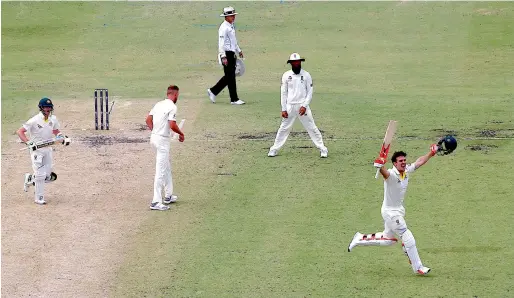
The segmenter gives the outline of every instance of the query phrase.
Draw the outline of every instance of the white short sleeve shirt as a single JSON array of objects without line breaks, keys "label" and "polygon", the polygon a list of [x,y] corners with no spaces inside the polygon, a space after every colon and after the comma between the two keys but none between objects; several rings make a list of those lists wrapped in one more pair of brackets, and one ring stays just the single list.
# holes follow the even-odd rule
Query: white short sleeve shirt
[{"label": "white short sleeve shirt", "polygon": [[155,134],[166,137],[171,137],[171,130],[169,125],[169,121],[176,121],[177,106],[173,102],[173,101],[169,99],[165,99],[155,104],[155,105],[151,110],[149,114],[153,116],[153,127],[152,134]]},{"label": "white short sleeve shirt", "polygon": [[56,130],[60,128],[60,125],[55,115],[50,115],[47,120],[44,119],[44,115],[42,113],[38,113],[38,114],[29,119],[26,123],[23,124],[23,128],[29,133],[29,140],[35,142],[43,141],[48,140],[54,138],[53,130]]},{"label": "white short sleeve shirt", "polygon": [[382,214],[386,213],[385,214],[391,217],[398,215],[405,216],[405,209],[403,203],[404,199],[407,189],[409,181],[409,173],[414,172],[416,168],[414,164],[407,164],[405,172],[403,177],[395,167],[388,169],[389,175],[388,179],[384,180],[384,198],[382,206]]}]

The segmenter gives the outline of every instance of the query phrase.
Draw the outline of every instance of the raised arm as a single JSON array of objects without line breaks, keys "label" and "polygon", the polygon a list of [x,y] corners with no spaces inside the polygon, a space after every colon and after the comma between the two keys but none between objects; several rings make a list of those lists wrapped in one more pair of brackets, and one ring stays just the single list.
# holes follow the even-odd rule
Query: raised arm
[{"label": "raised arm", "polygon": [[388,178],[390,175],[389,170],[388,172],[385,166],[386,161],[384,158],[378,157],[374,162],[374,167],[379,169],[379,173],[383,176],[384,179],[388,179]]},{"label": "raised arm", "polygon": [[416,169],[417,169],[426,163],[431,158],[436,154],[439,148],[437,144],[432,144],[428,153],[418,158],[417,159],[414,164]]}]

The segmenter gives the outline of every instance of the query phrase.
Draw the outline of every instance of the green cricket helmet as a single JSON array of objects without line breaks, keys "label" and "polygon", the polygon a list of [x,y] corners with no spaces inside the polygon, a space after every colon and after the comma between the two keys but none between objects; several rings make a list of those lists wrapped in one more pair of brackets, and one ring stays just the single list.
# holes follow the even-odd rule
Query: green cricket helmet
[{"label": "green cricket helmet", "polygon": [[40,110],[40,111],[45,107],[50,107],[52,111],[54,106],[50,98],[44,97],[39,101],[39,102],[38,106]]}]

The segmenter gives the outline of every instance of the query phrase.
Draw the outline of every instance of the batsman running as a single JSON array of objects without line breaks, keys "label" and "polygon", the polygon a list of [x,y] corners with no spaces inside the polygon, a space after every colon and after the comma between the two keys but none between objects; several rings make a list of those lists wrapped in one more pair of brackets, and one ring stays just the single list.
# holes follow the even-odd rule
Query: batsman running
[{"label": "batsman running", "polygon": [[348,247],[348,253],[357,246],[387,246],[395,244],[398,241],[395,235],[401,238],[403,251],[407,255],[413,271],[418,274],[425,275],[429,273],[431,269],[423,265],[417,250],[415,238],[405,222],[405,209],[403,203],[409,180],[410,174],[422,166],[437,153],[443,155],[449,154],[455,150],[457,146],[457,142],[453,136],[446,136],[436,144],[432,144],[428,153],[420,157],[412,164],[407,164],[407,154],[401,150],[394,153],[391,159],[394,168],[387,170],[384,165],[386,161],[383,157],[379,157],[374,161],[374,166],[379,169],[380,173],[384,179],[384,198],[381,211],[384,222],[384,231],[371,234],[366,234],[356,233]]},{"label": "batsman running", "polygon": [[313,84],[311,75],[301,67],[301,62],[305,60],[297,53],[291,54],[287,63],[290,63],[292,69],[283,74],[281,82],[281,111],[282,121],[277,133],[274,144],[270,149],[268,153],[268,157],[275,157],[286,141],[297,117],[299,118],[314,144],[320,151],[320,156],[325,159],[328,155],[328,150],[324,145],[321,133],[314,121],[311,110],[309,106],[312,99],[313,91]]},{"label": "batsman running", "polygon": [[[176,118],[177,108],[176,104],[179,94],[179,88],[175,85],[170,85],[167,89],[167,98],[155,104],[147,116],[146,121],[148,128],[152,131],[151,135],[150,142],[156,151],[156,167],[154,183],[154,190],[153,199],[149,209],[162,211],[169,210],[169,206],[164,205],[176,202],[177,196],[173,194],[173,185],[170,159],[171,135],[171,131],[176,133],[180,142],[184,142],[184,135],[176,122]],[[163,202],[162,193],[163,188],[165,193],[165,197]]]},{"label": "batsman running", "polygon": [[[56,116],[53,113],[53,104],[50,98],[45,97],[40,100],[38,105],[40,112],[28,120],[22,127],[18,129],[17,133],[21,141],[25,143],[30,151],[31,160],[32,162],[33,174],[26,173],[24,179],[24,191],[27,192],[30,185],[35,185],[35,203],[41,205],[46,204],[44,193],[44,187],[45,183],[52,182],[57,179],[57,175],[52,170],[52,148],[49,146],[55,143],[61,143],[66,146],[70,144],[71,140],[60,132],[60,126]],[[25,134],[29,131],[30,139]]]}]

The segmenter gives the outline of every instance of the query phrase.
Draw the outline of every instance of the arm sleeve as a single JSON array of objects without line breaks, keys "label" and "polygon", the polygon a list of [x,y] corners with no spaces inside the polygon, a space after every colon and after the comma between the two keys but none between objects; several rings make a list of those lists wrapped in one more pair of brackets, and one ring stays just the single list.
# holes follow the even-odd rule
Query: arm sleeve
[{"label": "arm sleeve", "polygon": [[406,166],[406,170],[404,170],[408,173],[411,173],[415,171],[416,170],[416,166],[415,163],[411,163],[413,164],[409,164]]},{"label": "arm sleeve", "polygon": [[154,110],[155,106],[150,110],[149,115],[153,115],[152,116],[154,115]]},{"label": "arm sleeve", "polygon": [[238,43],[236,43],[236,47],[237,53],[238,54],[242,51]]},{"label": "arm sleeve", "polygon": [[31,119],[30,119],[21,126],[27,131],[27,132],[31,130],[30,129],[33,125],[34,121],[32,117]]},{"label": "arm sleeve", "polygon": [[170,110],[168,117],[168,120],[171,121],[176,121],[176,117],[177,109],[175,106],[174,108]]},{"label": "arm sleeve", "polygon": [[225,38],[226,31],[225,26],[221,25],[219,29],[219,43],[218,47],[219,57],[221,58],[226,57],[224,46]]},{"label": "arm sleeve", "polygon": [[282,111],[287,111],[287,96],[288,96],[287,77],[285,73],[282,77],[281,84],[281,107]]},{"label": "arm sleeve", "polygon": [[392,169],[388,169],[389,177],[384,181],[391,181],[395,179],[396,175]]},{"label": "arm sleeve", "polygon": [[311,103],[313,92],[313,85],[312,78],[309,73],[306,77],[306,82],[305,80],[307,94],[306,97],[304,104],[301,106],[307,107]]}]

